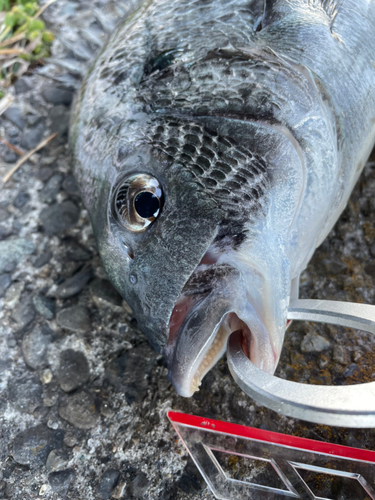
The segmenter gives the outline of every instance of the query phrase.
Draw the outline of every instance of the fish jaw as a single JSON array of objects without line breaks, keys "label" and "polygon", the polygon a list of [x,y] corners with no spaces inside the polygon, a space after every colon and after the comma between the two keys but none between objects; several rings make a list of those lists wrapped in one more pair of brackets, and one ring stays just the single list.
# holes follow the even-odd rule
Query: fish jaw
[{"label": "fish jaw", "polygon": [[[164,353],[169,371],[169,377],[176,390],[181,396],[190,397],[198,390],[202,379],[207,373],[225,353],[227,340],[231,333],[238,330],[242,331],[244,352],[255,365],[268,373],[273,374],[276,368],[281,351],[286,325],[286,311],[281,307],[275,309],[275,302],[282,305],[281,297],[276,297],[277,293],[268,290],[266,284],[268,278],[255,269],[248,269],[243,273],[243,264],[237,260],[237,265],[217,264],[206,267],[212,270],[221,268],[226,270],[225,274],[214,283],[210,292],[202,295],[189,295],[189,283],[177,303],[171,318],[170,338],[164,349]],[[259,295],[259,289],[271,292]],[[252,273],[254,280],[246,280]],[[203,271],[198,266],[197,274]]]}]

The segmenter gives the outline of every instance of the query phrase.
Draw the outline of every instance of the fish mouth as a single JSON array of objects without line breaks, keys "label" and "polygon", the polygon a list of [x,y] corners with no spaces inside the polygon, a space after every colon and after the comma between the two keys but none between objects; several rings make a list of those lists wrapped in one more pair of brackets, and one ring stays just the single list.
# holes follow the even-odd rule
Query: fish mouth
[{"label": "fish mouth", "polygon": [[220,262],[208,251],[185,285],[170,317],[169,326],[169,337],[164,350],[164,355],[168,365],[169,377],[176,390],[181,396],[190,397],[198,390],[203,378],[225,353],[228,338],[233,332],[241,330],[242,335],[242,345],[244,352],[255,365],[270,373],[274,372],[278,359],[278,354],[275,350],[269,333],[256,310],[249,301],[244,279],[240,270],[231,264]]}]

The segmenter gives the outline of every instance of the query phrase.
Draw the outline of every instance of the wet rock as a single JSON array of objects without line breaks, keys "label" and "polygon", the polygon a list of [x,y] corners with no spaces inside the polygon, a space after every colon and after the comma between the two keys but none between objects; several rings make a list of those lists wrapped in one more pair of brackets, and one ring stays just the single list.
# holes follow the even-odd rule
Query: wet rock
[{"label": "wet rock", "polygon": [[109,382],[118,389],[125,392],[125,397],[129,405],[136,401],[138,402],[143,400],[147,394],[149,385],[147,378],[156,362],[157,354],[148,344],[144,343],[128,351],[111,361],[108,365],[106,371],[106,376]]},{"label": "wet rock", "polygon": [[30,297],[26,297],[21,299],[13,311],[11,315],[12,319],[16,321],[19,329],[20,330],[24,328],[28,325],[34,320],[36,313],[33,303]]},{"label": "wet rock", "polygon": [[110,306],[112,305],[117,306],[121,306],[122,302],[122,298],[113,286],[108,280],[100,279],[96,279],[91,282],[90,287],[90,291],[93,298],[98,307],[105,306]]},{"label": "wet rock", "polygon": [[99,415],[97,408],[97,403],[92,394],[84,390],[82,390],[66,397],[65,401],[62,402],[59,407],[59,413],[60,417],[66,420],[74,426],[80,429],[89,429],[93,427],[98,423]]},{"label": "wet rock", "polygon": [[0,275],[0,297],[2,297],[4,296],[7,289],[11,283],[11,279],[10,274],[6,273]]},{"label": "wet rock", "polygon": [[144,495],[150,483],[150,482],[147,477],[147,476],[144,472],[140,472],[135,478],[132,482],[131,486],[131,490],[134,497],[138,499],[140,499],[144,498]]},{"label": "wet rock", "polygon": [[55,300],[51,298],[40,295],[37,295],[33,297],[33,303],[36,310],[36,311],[48,320],[52,320],[55,315],[56,306],[55,304]]},{"label": "wet rock", "polygon": [[103,474],[99,485],[97,491],[99,498],[103,500],[108,500],[112,497],[112,492],[117,485],[120,475],[119,471],[114,469],[107,469]]},{"label": "wet rock", "polygon": [[20,192],[16,197],[13,202],[13,205],[17,208],[21,208],[30,200],[30,196],[29,194],[24,192]]},{"label": "wet rock", "polygon": [[32,84],[29,81],[27,77],[22,77],[17,79],[14,85],[15,90],[17,95],[28,92],[32,88]]},{"label": "wet rock", "polygon": [[58,173],[49,178],[39,195],[40,201],[44,203],[48,203],[49,204],[55,201],[57,195],[60,190],[63,180],[63,175]]},{"label": "wet rock", "polygon": [[87,261],[91,259],[92,257],[92,253],[88,250],[80,246],[79,244],[72,240],[73,241],[69,241],[69,246],[66,255],[67,260],[72,261],[78,262],[83,261]]},{"label": "wet rock", "polygon": [[29,333],[24,336],[22,342],[22,350],[25,361],[28,366],[34,369],[41,368],[46,365],[46,355],[47,349],[53,338],[52,335],[53,332],[47,327],[41,327],[38,325]]},{"label": "wet rock", "polygon": [[45,124],[41,123],[35,127],[25,129],[21,141],[21,147],[27,150],[30,150],[36,147],[42,140],[44,135],[45,129]]},{"label": "wet rock", "polygon": [[81,291],[93,276],[93,271],[91,267],[83,269],[70,278],[66,280],[60,285],[56,289],[55,295],[60,298],[68,298],[77,294]]},{"label": "wet rock", "polygon": [[65,498],[69,490],[70,484],[74,477],[75,473],[73,469],[64,470],[53,472],[48,476],[48,480],[51,487],[54,492],[58,494],[60,498]]},{"label": "wet rock", "polygon": [[23,130],[25,126],[25,120],[22,113],[20,109],[14,106],[10,106],[3,114],[3,116],[20,129]]},{"label": "wet rock", "polygon": [[347,359],[345,350],[343,346],[339,345],[335,345],[333,349],[333,360],[338,363],[344,365],[347,363]]},{"label": "wet rock", "polygon": [[40,215],[40,219],[43,225],[45,233],[50,236],[60,234],[73,227],[77,222],[79,218],[80,210],[70,199],[59,204],[52,205],[43,209]]},{"label": "wet rock", "polygon": [[23,413],[32,413],[36,408],[42,404],[42,387],[37,378],[33,375],[26,374],[21,376],[15,376],[9,379],[7,388],[8,392],[8,399],[14,408]]},{"label": "wet rock", "polygon": [[49,454],[46,463],[46,468],[47,474],[53,472],[65,469],[68,461],[68,455],[62,450],[52,450]]},{"label": "wet rock", "polygon": [[52,449],[59,448],[62,446],[64,434],[62,430],[53,431],[49,429],[44,425],[38,425],[38,426],[30,428],[18,434],[13,443],[13,457],[16,462],[23,465],[28,465],[33,468],[43,466],[46,462],[48,456]]},{"label": "wet rock", "polygon": [[330,344],[328,340],[321,336],[317,334],[307,333],[303,339],[301,345],[301,352],[320,352],[330,347]]},{"label": "wet rock", "polygon": [[37,257],[34,263],[34,267],[36,268],[40,268],[47,264],[51,260],[52,256],[53,255],[51,251],[48,251],[43,253]]},{"label": "wet rock", "polygon": [[60,357],[60,362],[58,374],[58,377],[61,388],[66,392],[71,392],[87,382],[89,380],[90,372],[88,362],[84,354],[79,351],[75,351],[71,349],[66,350],[61,352]]},{"label": "wet rock", "polygon": [[51,86],[46,88],[42,90],[42,95],[46,102],[56,105],[64,104],[65,105],[70,105],[72,101],[73,97],[73,92],[65,89],[61,89],[55,86]]},{"label": "wet rock", "polygon": [[20,263],[24,256],[29,255],[35,250],[35,246],[33,242],[29,240],[22,238],[18,238],[12,240],[0,241],[0,273],[9,272],[9,268],[11,270]]},{"label": "wet rock", "polygon": [[69,195],[74,197],[76,196],[80,196],[80,190],[77,184],[73,175],[70,175],[64,180],[63,184],[63,188]]},{"label": "wet rock", "polygon": [[62,105],[59,105],[52,108],[49,114],[51,121],[51,132],[53,133],[57,132],[58,134],[63,135],[67,134],[69,125],[70,113],[66,106]]},{"label": "wet rock", "polygon": [[90,329],[91,325],[87,309],[82,306],[72,306],[64,309],[57,314],[57,322],[60,327],[71,331],[84,332],[88,331]]}]

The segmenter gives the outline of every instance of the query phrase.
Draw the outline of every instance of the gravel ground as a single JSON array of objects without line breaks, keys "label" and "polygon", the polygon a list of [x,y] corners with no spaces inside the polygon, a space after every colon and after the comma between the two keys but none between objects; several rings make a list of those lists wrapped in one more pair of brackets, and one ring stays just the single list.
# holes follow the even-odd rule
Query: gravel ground
[{"label": "gravel ground", "polygon": [[[54,131],[60,134],[25,164],[0,191],[0,498],[23,500],[34,498],[83,500],[116,498],[137,499],[214,499],[167,420],[166,412],[171,409],[345,445],[375,449],[374,430],[354,430],[314,425],[281,416],[255,403],[238,388],[231,377],[224,358],[206,377],[199,392],[189,399],[179,397],[169,383],[164,362],[148,345],[128,307],[107,280],[97,253],[89,218],[82,204],[69,164],[67,137],[72,91],[59,88],[54,82],[35,72],[20,79],[11,90],[15,97],[14,104],[0,117],[0,136],[27,152]],[[317,251],[302,280],[301,297],[375,303],[375,161],[369,161],[337,226]],[[321,384],[345,384],[375,380],[374,341],[370,334],[332,326],[296,322],[289,328],[277,375],[292,380]],[[326,476],[320,494],[340,499],[363,500],[349,491],[342,481]],[[59,0],[59,5],[45,12],[46,20],[57,24],[62,9],[71,14],[76,3]],[[0,143],[1,177],[17,160],[17,155]],[[235,477],[243,477],[240,464],[234,461],[229,464]],[[56,67],[47,67],[53,77],[60,73]]]}]

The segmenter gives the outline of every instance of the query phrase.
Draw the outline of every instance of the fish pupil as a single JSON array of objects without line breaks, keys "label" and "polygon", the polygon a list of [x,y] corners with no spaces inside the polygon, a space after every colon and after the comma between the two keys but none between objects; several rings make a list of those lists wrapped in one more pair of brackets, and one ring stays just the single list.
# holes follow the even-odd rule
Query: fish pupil
[{"label": "fish pupil", "polygon": [[139,216],[145,219],[149,218],[154,217],[158,214],[160,207],[159,198],[152,193],[148,192],[140,192],[135,198],[134,203],[134,207]]}]

